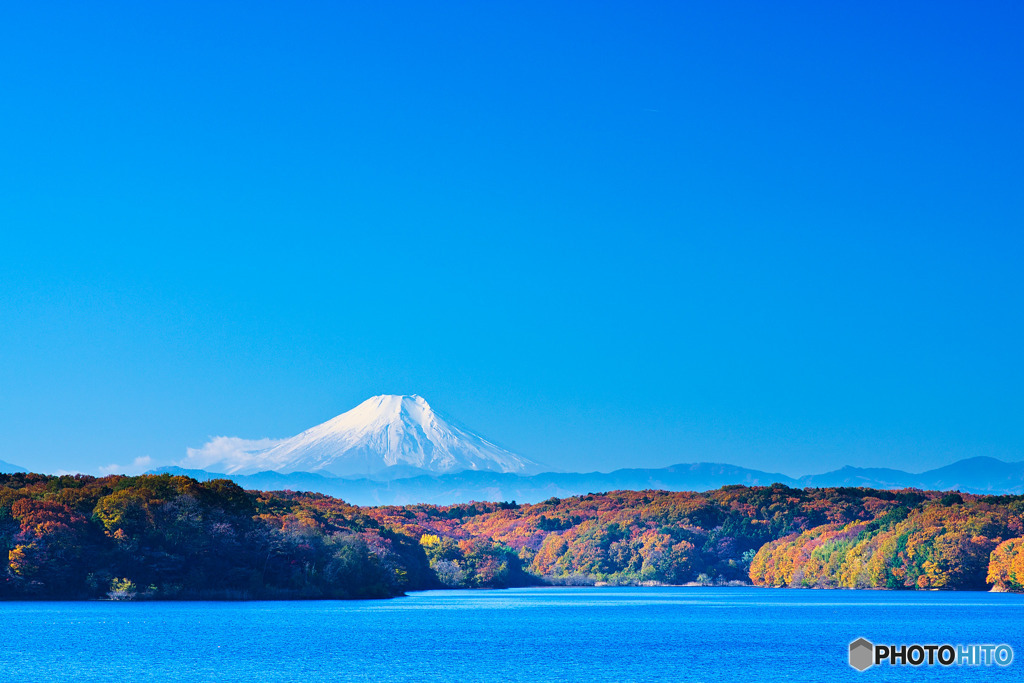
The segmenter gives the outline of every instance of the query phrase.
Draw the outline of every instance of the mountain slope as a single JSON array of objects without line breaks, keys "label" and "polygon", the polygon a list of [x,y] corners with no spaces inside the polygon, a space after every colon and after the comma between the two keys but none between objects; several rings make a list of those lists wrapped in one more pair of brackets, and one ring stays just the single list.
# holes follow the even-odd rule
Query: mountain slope
[{"label": "mountain slope", "polygon": [[1024,493],[1024,462],[1005,462],[989,457],[976,457],[958,461],[946,466],[919,473],[910,473],[900,470],[885,468],[861,468],[848,466],[834,471],[816,475],[806,475],[797,479],[799,487],[828,487],[843,486],[864,487],[882,489],[917,488],[925,490],[956,490],[973,493],[1016,494]]},{"label": "mountain slope", "polygon": [[0,460],[0,472],[7,473],[23,473],[28,471],[25,468]]},{"label": "mountain slope", "polygon": [[[539,472],[538,465],[455,425],[434,411],[421,396],[380,395],[370,398],[351,410],[288,439],[284,439],[265,449],[247,452],[245,457],[222,463],[227,474],[250,474],[267,471],[282,473],[305,472],[337,476],[373,476],[377,478],[406,477],[424,473],[446,473],[466,470],[520,473]],[[215,469],[216,464],[205,469]]]},{"label": "mountain slope", "polygon": [[[983,494],[1024,494],[1024,463],[1009,463],[987,458],[975,458],[919,474],[914,474],[892,469],[847,467],[831,472],[794,479],[785,475],[714,463],[683,464],[657,469],[622,469],[607,473],[543,473],[530,476],[481,470],[397,478],[386,481],[371,478],[345,479],[304,472],[280,473],[267,471],[250,474],[227,474],[245,489],[313,491],[339,497],[353,504],[376,505],[430,503],[443,505],[476,501],[516,501],[520,503],[536,503],[549,498],[617,490],[707,491],[731,484],[763,486],[779,483],[792,487],[858,487],[882,489],[918,488],[925,490],[955,490]],[[167,472],[205,479],[225,476],[202,471],[163,467],[155,473]]]}]

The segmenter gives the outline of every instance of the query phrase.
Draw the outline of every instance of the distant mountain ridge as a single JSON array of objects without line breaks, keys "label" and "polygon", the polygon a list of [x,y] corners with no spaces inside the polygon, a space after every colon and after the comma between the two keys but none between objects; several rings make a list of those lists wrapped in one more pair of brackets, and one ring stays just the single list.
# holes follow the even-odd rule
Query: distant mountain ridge
[{"label": "distant mountain ridge", "polygon": [[0,460],[0,472],[5,473],[23,473],[28,471],[25,468]]},{"label": "distant mountain ridge", "polygon": [[248,489],[313,491],[342,498],[351,503],[361,505],[411,504],[418,503],[449,504],[476,501],[516,501],[522,503],[536,503],[551,497],[564,497],[617,490],[705,491],[732,484],[760,486],[778,483],[797,488],[856,487],[885,489],[914,488],[926,490],[953,490],[982,494],[1024,494],[1024,462],[1007,463],[993,458],[979,457],[959,461],[943,467],[916,474],[893,469],[845,467],[831,472],[794,478],[785,475],[718,463],[692,463],[654,469],[622,469],[607,473],[544,473],[526,476],[512,473],[481,471],[464,471],[446,474],[391,478],[387,481],[370,478],[349,479],[308,472],[262,472],[247,474],[221,474],[175,467],[162,468],[151,472],[187,475],[198,479],[229,478]]}]

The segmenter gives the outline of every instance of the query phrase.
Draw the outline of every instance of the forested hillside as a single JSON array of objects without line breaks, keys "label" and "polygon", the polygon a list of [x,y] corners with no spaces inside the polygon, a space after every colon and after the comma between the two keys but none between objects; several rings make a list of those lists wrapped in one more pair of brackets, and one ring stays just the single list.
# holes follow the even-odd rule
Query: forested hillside
[{"label": "forested hillside", "polygon": [[389,597],[408,589],[435,585],[424,554],[415,540],[382,527],[359,509],[340,504],[331,509],[314,508],[292,496],[246,492],[228,480],[204,482],[169,475],[102,478],[17,474],[0,476],[0,541],[8,548],[0,596],[8,598],[80,598],[99,597],[196,599]]},{"label": "forested hillside", "polygon": [[849,488],[797,489],[776,485],[768,487],[729,486],[708,493],[638,492],[623,491],[551,500],[535,505],[486,504],[368,508],[366,512],[387,525],[415,536],[461,539],[488,538],[515,551],[529,571],[549,581],[575,583],[704,583],[752,582],[758,585],[825,588],[950,589],[986,590],[992,584],[1003,590],[1020,590],[1024,581],[1024,496],[977,496],[912,490],[896,491]]},{"label": "forested hillside", "polygon": [[501,587],[541,583],[751,583],[767,586],[842,588],[1017,590],[1024,588],[1024,496],[981,496],[912,490],[884,491],[856,488],[795,489],[780,485],[765,487],[728,486],[708,493],[624,491],[548,500],[538,504],[491,503],[445,506],[420,505],[360,508],[321,494],[245,491],[226,479],[203,482],[171,475],[89,477],[0,474],[0,568],[0,598],[272,599],[389,597],[409,590],[436,587]]}]

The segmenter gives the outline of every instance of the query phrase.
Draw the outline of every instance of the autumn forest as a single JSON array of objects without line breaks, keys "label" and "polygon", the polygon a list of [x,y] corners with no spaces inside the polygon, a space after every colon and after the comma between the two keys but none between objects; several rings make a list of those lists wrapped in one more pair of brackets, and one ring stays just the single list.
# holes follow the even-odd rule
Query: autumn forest
[{"label": "autumn forest", "polygon": [[566,585],[749,584],[772,587],[976,590],[1024,590],[1024,496],[987,496],[914,490],[887,491],[856,488],[795,489],[780,485],[765,487],[728,486],[711,492],[620,491],[548,500],[538,504],[494,503],[359,507],[316,493],[246,491],[227,479],[203,482],[180,476],[103,477],[0,474],[1,599],[256,599],[379,598],[427,588],[507,587],[549,583]]}]

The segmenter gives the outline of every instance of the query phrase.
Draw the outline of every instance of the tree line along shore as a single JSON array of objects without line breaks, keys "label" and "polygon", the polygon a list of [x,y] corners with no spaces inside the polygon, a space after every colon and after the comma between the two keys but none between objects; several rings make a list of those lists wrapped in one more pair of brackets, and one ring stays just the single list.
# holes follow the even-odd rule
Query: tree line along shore
[{"label": "tree line along shore", "polygon": [[321,599],[382,598],[428,588],[504,587],[549,584],[649,585],[653,584],[752,585],[777,587],[1024,591],[1024,496],[986,496],[936,491],[727,486],[710,492],[614,491],[521,505],[514,502],[360,507],[317,493],[245,491],[229,480],[198,481],[185,476],[159,475],[95,477],[5,473],[0,478],[0,599]]}]

